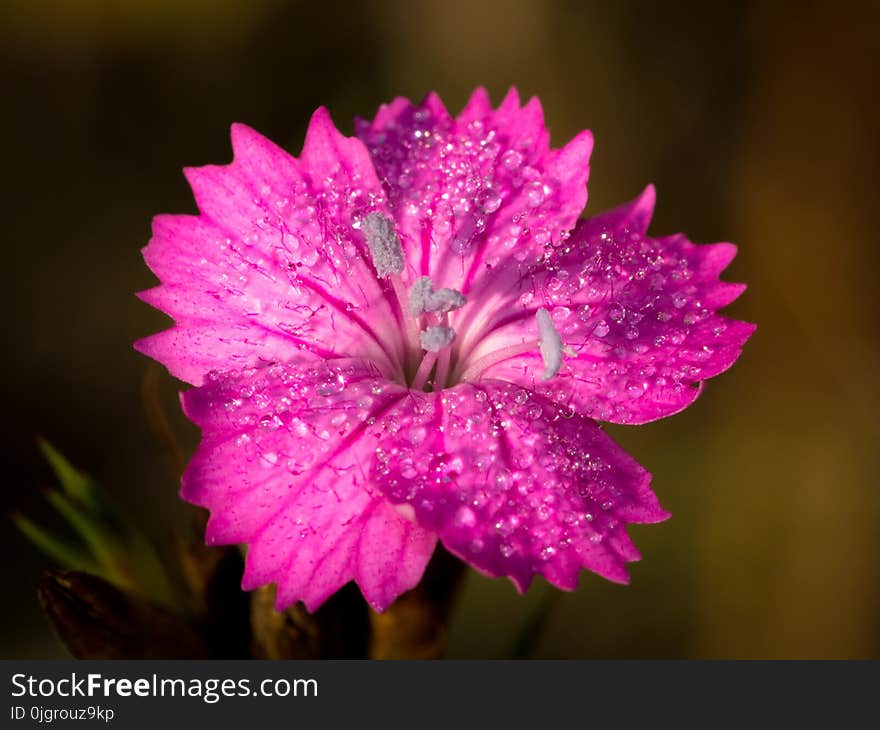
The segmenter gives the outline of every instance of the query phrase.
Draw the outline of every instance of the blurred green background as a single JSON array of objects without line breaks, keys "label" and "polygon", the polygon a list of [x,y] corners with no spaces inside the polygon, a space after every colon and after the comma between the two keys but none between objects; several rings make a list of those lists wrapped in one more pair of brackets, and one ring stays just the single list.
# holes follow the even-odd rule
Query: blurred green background
[{"label": "blurred green background", "polygon": [[[613,435],[654,474],[654,487],[674,519],[659,526],[631,528],[645,559],[632,567],[632,585],[623,589],[586,574],[577,593],[560,595],[537,651],[545,657],[880,657],[880,430],[877,181],[880,154],[876,4],[782,3],[549,2],[545,0],[335,2],[131,0],[5,0],[0,7],[0,76],[5,102],[0,121],[4,149],[3,208],[7,302],[3,437],[7,450],[2,505],[52,522],[38,488],[51,480],[34,442],[40,433],[101,480],[156,539],[167,542],[182,516],[170,468],[145,416],[140,391],[149,362],[131,349],[133,339],[166,327],[165,319],[132,296],[155,281],[139,257],[154,213],[195,211],[180,167],[229,160],[228,124],[242,120],[297,153],[312,109],[326,103],[343,131],[391,97],[437,90],[454,111],[478,84],[486,85],[497,102],[510,84],[541,98],[555,145],[587,126],[595,135],[588,213],[628,200],[651,181],[659,188],[654,234],[684,230],[696,241],[733,240],[741,251],[726,276],[750,287],[729,313],[760,325],[738,365],[710,385],[694,407],[671,419],[639,428],[612,428]],[[522,600],[510,584],[470,574],[451,639],[452,657],[504,657],[517,630],[548,588],[542,582]],[[63,656],[39,610],[33,588],[47,562],[7,523],[0,536],[5,571],[0,657]],[[177,412],[176,383],[164,374],[160,393],[182,443],[192,451],[198,434]]]}]

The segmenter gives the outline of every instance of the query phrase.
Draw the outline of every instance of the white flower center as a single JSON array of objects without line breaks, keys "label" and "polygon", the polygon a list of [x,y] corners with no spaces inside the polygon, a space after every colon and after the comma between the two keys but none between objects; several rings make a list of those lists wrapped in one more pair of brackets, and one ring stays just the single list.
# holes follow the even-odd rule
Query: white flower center
[{"label": "white flower center", "polygon": [[[404,321],[405,337],[403,341],[401,370],[408,386],[416,391],[428,388],[436,390],[455,385],[450,380],[453,344],[456,334],[449,321],[449,313],[462,308],[468,301],[460,291],[450,288],[435,289],[431,277],[423,276],[414,281],[407,297],[401,277],[405,267],[404,251],[393,220],[375,210],[364,218],[360,226],[378,276],[389,280],[397,298]],[[504,346],[471,362],[457,363],[452,373],[456,382],[478,380],[482,373],[493,365],[521,354],[539,350],[544,364],[541,380],[547,380],[555,376],[561,368],[564,354],[574,354],[565,345],[547,310],[541,307],[536,313],[537,338],[520,344]]]}]

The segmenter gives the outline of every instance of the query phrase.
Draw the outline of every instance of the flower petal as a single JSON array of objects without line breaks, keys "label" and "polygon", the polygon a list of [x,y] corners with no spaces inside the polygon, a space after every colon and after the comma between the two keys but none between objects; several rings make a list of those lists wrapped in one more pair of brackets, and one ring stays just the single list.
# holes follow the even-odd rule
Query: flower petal
[{"label": "flower petal", "polygon": [[490,282],[503,288],[503,271],[519,272],[523,261],[532,262],[542,251],[547,241],[556,239],[573,226],[586,201],[586,184],[592,139],[587,131],[561,150],[551,150],[540,104],[535,97],[523,107],[514,88],[494,112],[484,89],[477,89],[460,116],[454,120],[434,93],[417,106],[401,98],[381,108],[372,122],[358,121],[357,133],[366,143],[388,196],[388,203],[408,244],[410,277],[431,276],[436,286],[454,288],[466,295],[472,289],[483,292]]},{"label": "flower petal", "polygon": [[144,251],[145,260],[163,284],[141,295],[144,300],[175,318],[177,327],[137,342],[136,347],[166,365],[174,375],[198,386],[207,372],[283,360],[309,352],[316,358],[359,356],[372,358],[391,374],[396,360],[392,339],[378,334],[375,322],[393,324],[401,316],[391,305],[392,295],[377,278],[357,225],[368,212],[382,209],[384,196],[365,148],[359,140],[342,137],[323,108],[312,117],[301,158],[296,159],[248,127],[236,124],[231,130],[235,159],[230,165],[186,169],[201,215],[158,216],[153,222],[153,237]]},{"label": "flower petal", "polygon": [[735,362],[755,325],[726,318],[717,311],[737,298],[746,286],[719,281],[719,274],[733,258],[737,249],[731,244],[696,245],[680,234],[655,239],[646,235],[655,199],[651,186],[635,201],[580,223],[567,240],[549,250],[545,260],[520,280],[506,303],[498,307],[494,321],[484,325],[492,333],[470,352],[470,362],[476,362],[487,353],[536,339],[535,315],[539,308],[547,308],[565,345],[573,351],[556,377],[542,384],[543,361],[537,349],[494,364],[483,372],[483,376],[522,383],[593,418],[616,423],[643,423],[673,414],[688,406],[699,394],[704,380],[723,372]]},{"label": "flower petal", "polygon": [[248,551],[243,586],[247,590],[271,582],[278,584],[277,603],[279,610],[300,599],[312,611],[344,584],[355,579],[369,604],[382,611],[398,596],[418,583],[434,548],[437,538],[399,513],[368,483],[367,474],[376,444],[370,423],[403,397],[407,391],[384,380],[373,366],[363,361],[341,360],[294,363],[213,375],[204,386],[183,394],[185,412],[202,430],[202,444],[184,474],[182,497],[211,511],[206,540],[213,544],[247,543]]},{"label": "flower petal", "polygon": [[443,392],[419,394],[400,401],[389,413],[377,453],[375,481],[393,503],[411,505],[420,525],[437,532],[446,548],[490,576],[509,576],[522,592],[538,572],[560,588],[574,589],[582,567],[614,581],[627,582],[626,562],[638,559],[638,552],[625,533],[625,524],[658,522],[668,517],[649,487],[650,475],[622,450],[594,422],[518,386],[509,383],[487,382],[478,385],[464,384]]}]

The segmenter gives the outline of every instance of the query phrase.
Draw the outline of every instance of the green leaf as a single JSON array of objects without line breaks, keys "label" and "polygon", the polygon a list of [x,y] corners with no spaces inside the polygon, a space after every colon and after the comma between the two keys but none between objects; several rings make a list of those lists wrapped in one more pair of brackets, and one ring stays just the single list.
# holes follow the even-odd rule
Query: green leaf
[{"label": "green leaf", "polygon": [[[88,475],[78,470],[56,449],[41,438],[39,446],[60,482],[61,490],[48,490],[45,496],[81,539],[92,572],[123,588],[135,591],[161,604],[172,605],[176,602],[174,592],[163,564],[154,546],[146,536],[126,519],[119,508],[106,496],[100,486]],[[53,549],[59,549],[60,541],[53,538]]]},{"label": "green leaf", "polygon": [[144,535],[133,527],[126,525],[123,532],[117,526],[108,524],[60,491],[48,491],[46,497],[80,536],[99,567],[97,574],[103,576],[116,585],[145,595],[162,604],[169,605],[174,603],[173,591],[162,563],[154,547]]},{"label": "green leaf", "polygon": [[105,526],[80,504],[71,499],[64,493],[54,490],[48,490],[45,497],[80,537],[97,563],[114,582],[126,586],[132,585],[129,576],[116,565],[118,561],[116,556],[122,552],[118,534],[109,534]]},{"label": "green leaf", "polygon": [[54,471],[65,494],[78,503],[89,513],[105,525],[105,532],[114,531],[125,539],[131,528],[119,509],[107,498],[99,485],[88,475],[78,470],[56,449],[46,439],[40,439],[38,443],[45,457]]},{"label": "green leaf", "polygon": [[39,438],[38,445],[47,461],[55,473],[64,491],[71,497],[87,504],[91,502],[94,489],[88,476],[78,470],[59,452],[45,439]]},{"label": "green leaf", "polygon": [[15,525],[25,536],[32,543],[49,557],[68,569],[101,574],[100,568],[83,546],[56,536],[41,527],[25,516],[18,514],[12,514],[11,518]]},{"label": "green leaf", "polygon": [[127,548],[128,562],[137,588],[141,593],[150,597],[157,603],[168,606],[175,606],[178,602],[178,598],[170,582],[164,565],[157,551],[150,540],[140,531],[132,529],[129,534],[129,540]]}]

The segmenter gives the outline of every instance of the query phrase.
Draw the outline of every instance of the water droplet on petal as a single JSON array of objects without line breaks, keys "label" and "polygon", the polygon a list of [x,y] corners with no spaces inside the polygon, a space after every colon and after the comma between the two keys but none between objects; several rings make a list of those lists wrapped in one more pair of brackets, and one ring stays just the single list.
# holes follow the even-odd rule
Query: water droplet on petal
[{"label": "water droplet on petal", "polygon": [[459,507],[454,516],[453,521],[455,526],[468,528],[473,527],[476,523],[476,516],[473,510],[466,506]]},{"label": "water droplet on petal", "polygon": [[485,214],[492,214],[500,208],[502,201],[501,195],[497,192],[490,189],[482,192],[478,199],[478,204]]}]

